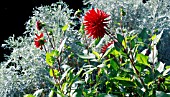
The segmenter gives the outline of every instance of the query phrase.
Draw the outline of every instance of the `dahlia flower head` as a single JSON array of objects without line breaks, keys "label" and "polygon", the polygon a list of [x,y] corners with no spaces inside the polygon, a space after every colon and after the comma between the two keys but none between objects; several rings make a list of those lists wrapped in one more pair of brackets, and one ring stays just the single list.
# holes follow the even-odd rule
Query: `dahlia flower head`
[{"label": "dahlia flower head", "polygon": [[106,33],[106,28],[108,28],[107,24],[108,24],[109,19],[106,19],[111,15],[106,14],[105,12],[101,10],[96,8],[96,9],[93,8],[87,12],[86,13],[84,17],[84,19],[83,23],[85,27],[86,34],[87,34],[94,39],[98,38],[102,38],[107,32]]},{"label": "dahlia flower head", "polygon": [[34,37],[34,42],[36,47],[39,48],[39,46],[42,51],[42,47],[46,41],[43,37],[44,36],[43,33],[40,33],[40,35],[36,34],[35,33],[36,37],[35,39]]}]

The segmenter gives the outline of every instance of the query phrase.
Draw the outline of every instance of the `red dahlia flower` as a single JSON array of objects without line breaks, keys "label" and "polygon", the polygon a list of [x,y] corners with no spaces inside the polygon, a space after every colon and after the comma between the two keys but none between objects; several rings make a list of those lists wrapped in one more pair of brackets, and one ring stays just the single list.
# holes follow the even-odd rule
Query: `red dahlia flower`
[{"label": "red dahlia flower", "polygon": [[45,24],[43,24],[39,21],[37,21],[36,24],[36,28],[39,30],[41,30],[44,25]]},{"label": "red dahlia flower", "polygon": [[89,37],[92,36],[94,40],[96,38],[101,38],[105,35],[106,31],[104,27],[108,27],[107,26],[108,23],[106,22],[110,21],[105,19],[107,18],[111,15],[106,14],[104,11],[98,9],[94,10],[96,9],[92,9],[90,10],[86,13],[84,17],[84,20],[83,25],[84,23],[86,33],[89,34]]},{"label": "red dahlia flower", "polygon": [[42,47],[46,41],[43,37],[43,33],[39,34],[41,35],[34,34],[36,35],[36,38],[34,38],[34,42],[36,47],[39,48],[39,46],[42,51]]},{"label": "red dahlia flower", "polygon": [[112,41],[104,45],[101,49],[101,53],[103,53],[104,54],[109,46],[113,44],[115,42]]}]

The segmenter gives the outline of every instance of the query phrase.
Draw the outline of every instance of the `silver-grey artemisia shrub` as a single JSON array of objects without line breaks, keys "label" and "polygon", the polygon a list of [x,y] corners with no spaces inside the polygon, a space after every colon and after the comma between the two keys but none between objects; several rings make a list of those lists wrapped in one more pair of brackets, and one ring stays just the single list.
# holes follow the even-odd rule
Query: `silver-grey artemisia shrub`
[{"label": "silver-grey artemisia shrub", "polygon": [[[22,97],[24,93],[25,94],[28,93],[32,93],[36,90],[43,88],[45,90],[43,91],[48,91],[51,86],[49,80],[51,80],[51,78],[48,73],[49,73],[46,69],[47,67],[45,59],[45,51],[39,49],[35,47],[34,43],[35,33],[39,35],[42,30],[38,31],[36,28],[36,21],[40,21],[45,24],[45,28],[48,32],[49,33],[53,33],[53,36],[55,40],[55,44],[56,48],[58,48],[62,41],[66,38],[67,40],[65,44],[69,44],[69,46],[74,47],[72,51],[68,51],[64,53],[67,54],[67,55],[74,51],[79,52],[83,48],[78,45],[75,44],[79,41],[81,36],[79,35],[78,30],[73,29],[75,25],[72,21],[71,13],[73,13],[73,10],[68,9],[68,7],[65,3],[61,2],[58,2],[53,4],[49,6],[42,6],[38,7],[33,10],[33,16],[30,16],[30,18],[26,23],[26,31],[25,31],[23,36],[18,37],[12,36],[7,40],[5,40],[5,44],[1,45],[5,48],[9,48],[13,52],[8,56],[6,56],[6,61],[2,62],[0,65],[0,97]],[[67,62],[67,58],[65,58],[65,59],[62,64],[68,63]],[[49,42],[45,44],[50,47],[51,46]],[[43,37],[47,38],[47,34]]]}]

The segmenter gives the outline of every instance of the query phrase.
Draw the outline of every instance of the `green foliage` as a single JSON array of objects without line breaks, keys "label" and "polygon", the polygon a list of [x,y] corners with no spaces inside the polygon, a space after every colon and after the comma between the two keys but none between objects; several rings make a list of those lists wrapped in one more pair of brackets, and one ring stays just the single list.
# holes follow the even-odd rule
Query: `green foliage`
[{"label": "green foliage", "polygon": [[[12,75],[8,77],[15,77],[18,79],[11,82],[25,81],[32,79],[36,79],[43,78],[35,81],[39,86],[43,85],[45,87],[29,88],[34,85],[30,85],[23,89],[16,88],[23,93],[18,96],[31,97],[168,97],[170,92],[170,67],[158,59],[158,54],[157,45],[160,41],[165,26],[157,26],[153,27],[153,25],[143,23],[145,19],[150,17],[153,13],[147,10],[147,6],[141,4],[136,1],[132,3],[132,0],[126,1],[124,3],[118,0],[106,0],[107,2],[97,0],[95,1],[90,1],[95,7],[99,7],[111,14],[109,22],[109,28],[103,38],[92,39],[87,36],[84,29],[83,21],[83,17],[80,16],[84,14],[81,10],[76,11],[73,17],[70,17],[71,13],[63,3],[63,5],[58,2],[56,6],[45,8],[46,9],[40,8],[40,12],[35,12],[35,16],[27,25],[27,30],[30,31],[30,35],[23,39],[23,44],[15,44],[13,37],[9,42],[13,41],[11,48],[14,48],[14,53],[18,52],[17,54],[11,55],[14,61],[20,55],[25,58],[18,61],[16,68],[19,64],[23,66],[27,73],[31,72],[29,77],[29,74],[16,74],[17,68],[13,69],[15,65],[8,68],[5,65],[1,67],[2,74],[0,76],[6,80],[6,77],[2,76],[8,72]],[[35,49],[33,41],[35,32],[39,33],[34,27],[36,20],[35,19],[42,20],[45,24],[44,29],[41,30],[41,33],[44,33],[44,37],[47,41],[43,46],[43,50]],[[143,14],[136,11],[138,9],[145,8]],[[107,3],[113,4],[111,8],[105,7]],[[113,45],[103,45],[111,41],[113,41]],[[151,20],[148,21],[154,24],[157,20]],[[24,50],[26,52],[20,54],[20,50]],[[103,53],[101,53],[101,49],[107,50]],[[147,12],[150,13],[148,17],[145,13]],[[32,64],[32,67],[24,66]],[[78,19],[78,21],[71,20],[69,19]],[[155,32],[155,28],[160,30]],[[25,53],[29,56],[30,57],[24,56]],[[59,18],[55,17],[56,13]],[[136,9],[134,5],[138,5]],[[31,68],[36,71],[34,73]],[[33,67],[39,68],[37,70]],[[85,7],[83,11],[86,11]],[[35,65],[41,65],[36,67]],[[21,78],[25,79],[27,80],[22,80]],[[0,81],[1,84],[4,81]],[[8,93],[12,93],[12,89],[11,91]],[[17,94],[16,90],[14,94]],[[30,92],[27,90],[31,89]],[[38,84],[40,82],[43,84]],[[0,91],[1,94],[4,93]],[[128,9],[133,8],[135,9]]]}]

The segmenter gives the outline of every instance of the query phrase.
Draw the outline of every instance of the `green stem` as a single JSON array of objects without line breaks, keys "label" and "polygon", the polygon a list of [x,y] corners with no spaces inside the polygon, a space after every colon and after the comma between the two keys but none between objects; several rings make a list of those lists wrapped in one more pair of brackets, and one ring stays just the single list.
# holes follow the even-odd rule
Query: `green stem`
[{"label": "green stem", "polygon": [[46,29],[44,29],[46,34],[47,34],[47,36],[51,45],[51,46],[54,50],[56,48],[54,47],[49,35],[50,34],[48,34]]}]

